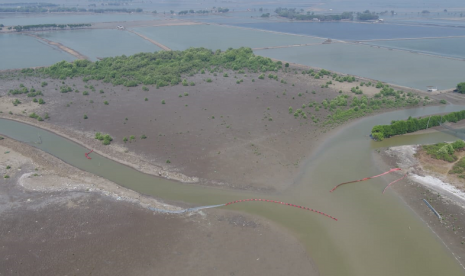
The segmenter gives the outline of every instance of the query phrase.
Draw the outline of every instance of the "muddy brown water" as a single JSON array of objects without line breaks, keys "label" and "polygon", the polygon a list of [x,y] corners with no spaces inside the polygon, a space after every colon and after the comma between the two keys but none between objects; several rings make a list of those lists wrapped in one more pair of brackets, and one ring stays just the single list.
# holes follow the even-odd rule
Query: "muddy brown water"
[{"label": "muddy brown water", "polygon": [[[248,198],[264,198],[284,201],[316,209],[338,218],[337,222],[323,216],[299,209],[262,202],[250,202],[224,207],[259,215],[289,228],[304,244],[323,275],[463,275],[465,271],[462,266],[442,242],[412,210],[406,205],[402,199],[390,191],[383,195],[382,191],[388,181],[395,180],[395,175],[343,186],[332,193],[328,191],[339,183],[374,175],[381,172],[372,161],[372,151],[380,147],[456,140],[454,136],[442,132],[419,135],[413,135],[394,137],[381,142],[374,142],[368,138],[371,128],[377,124],[386,124],[393,120],[405,119],[409,116],[417,117],[432,114],[463,110],[465,106],[447,105],[449,106],[428,107],[397,111],[368,117],[347,125],[322,144],[319,149],[306,161],[305,168],[296,178],[294,187],[279,195],[262,195],[249,192],[218,189],[174,182],[141,173],[133,169],[93,153],[92,160],[85,159],[84,154],[88,150],[62,137],[38,128],[10,120],[0,119],[0,134],[31,144],[59,158],[72,165],[108,179],[120,185],[144,194],[155,196],[163,199],[187,202],[198,205],[219,204],[234,200]],[[42,136],[42,144],[33,143],[39,140],[38,135]]]}]

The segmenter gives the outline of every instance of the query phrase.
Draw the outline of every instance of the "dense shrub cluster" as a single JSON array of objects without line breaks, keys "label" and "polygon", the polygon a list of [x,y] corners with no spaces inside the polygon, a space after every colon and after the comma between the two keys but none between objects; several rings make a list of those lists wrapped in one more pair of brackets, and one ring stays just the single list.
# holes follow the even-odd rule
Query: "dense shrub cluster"
[{"label": "dense shrub cluster", "polygon": [[457,160],[457,157],[453,154],[458,150],[462,150],[465,146],[465,142],[462,140],[458,140],[453,143],[449,144],[450,143],[439,143],[431,145],[424,145],[423,148],[426,152],[429,155],[433,158],[450,162],[453,162]]},{"label": "dense shrub cluster", "polygon": [[102,134],[99,132],[98,131],[95,135],[95,139],[101,140],[103,145],[109,145],[113,139],[110,135],[106,134],[107,135]]},{"label": "dense shrub cluster", "polygon": [[255,56],[250,48],[229,49],[226,51],[217,50],[216,52],[203,48],[191,48],[184,51],[163,51],[152,53],[141,53],[128,57],[124,55],[122,56],[105,58],[100,61],[92,62],[85,60],[78,60],[71,62],[63,61],[46,68],[41,68],[37,70],[48,75],[62,79],[80,76],[84,77],[84,82],[91,79],[99,80],[116,85],[123,85],[130,87],[141,84],[148,85],[154,85],[160,87],[179,84],[181,81],[181,75],[188,73],[196,73],[205,68],[212,71],[220,67],[232,70],[238,70],[247,68],[249,71],[258,72],[277,71],[281,66],[271,60],[271,59],[259,56]]},{"label": "dense shrub cluster", "polygon": [[380,141],[391,136],[409,133],[440,125],[440,123],[449,122],[456,122],[465,119],[465,110],[461,110],[463,111],[453,112],[442,116],[440,115],[436,115],[419,119],[410,117],[405,121],[402,120],[398,121],[392,121],[390,125],[378,125],[373,127],[372,131],[372,135],[373,139]]}]

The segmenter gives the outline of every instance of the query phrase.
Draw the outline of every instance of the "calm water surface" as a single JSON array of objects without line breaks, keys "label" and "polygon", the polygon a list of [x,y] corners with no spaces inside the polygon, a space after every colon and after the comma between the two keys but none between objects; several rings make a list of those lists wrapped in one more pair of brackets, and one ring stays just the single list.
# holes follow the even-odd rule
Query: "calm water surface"
[{"label": "calm water surface", "polygon": [[99,57],[107,57],[125,55],[132,55],[141,52],[152,52],[161,50],[160,48],[146,40],[134,34],[129,32],[110,29],[82,29],[84,30],[64,31],[40,32],[38,35],[52,41],[58,42],[75,50],[95,61]]},{"label": "calm water surface", "polygon": [[292,44],[315,43],[320,43],[324,40],[314,38],[283,34],[276,34],[265,32],[224,26],[212,25],[192,25],[190,26],[175,26],[135,28],[136,31],[175,50],[184,50],[191,47],[204,47],[215,50],[220,49],[225,50],[229,48],[249,47],[253,48],[260,47],[288,45]]},{"label": "calm water surface", "polygon": [[345,22],[290,22],[276,23],[262,22],[264,23],[244,24],[234,24],[237,26],[253,28],[281,32],[298,34],[344,40],[357,40],[380,39],[404,38],[423,37],[465,36],[465,29],[456,28],[413,26],[390,24],[355,23]]},{"label": "calm water surface", "polygon": [[462,46],[465,44],[465,38],[444,38],[440,39],[433,39],[411,40],[404,40],[382,41],[375,41],[367,43],[373,45],[378,45],[391,48],[398,49],[423,52],[429,54],[439,55],[443,56],[461,58],[465,58],[465,47]]},{"label": "calm water surface", "polygon": [[70,61],[74,60],[74,57],[60,50],[43,43],[32,37],[20,34],[0,34],[0,70],[11,69],[16,69],[41,66],[47,66],[63,60]]},{"label": "calm water surface", "polygon": [[[401,199],[391,192],[382,195],[382,190],[387,183],[397,176],[391,175],[383,179],[377,179],[344,187],[330,194],[329,190],[338,183],[380,173],[379,169],[372,163],[371,150],[387,144],[374,142],[366,137],[373,125],[390,122],[390,120],[404,119],[410,116],[423,116],[429,114],[462,110],[463,106],[440,106],[398,111],[362,119],[343,129],[324,143],[316,153],[310,157],[305,165],[306,169],[299,175],[293,188],[278,196],[262,196],[246,192],[223,190],[176,183],[143,174],[95,154],[92,160],[87,160],[83,155],[86,149],[58,136],[31,126],[0,119],[0,133],[24,142],[36,141],[38,133],[42,136],[43,144],[36,146],[64,160],[72,165],[109,179],[121,185],[143,193],[166,199],[177,200],[199,204],[216,204],[235,199],[247,197],[265,197],[271,199],[278,199],[317,209],[339,218],[338,222],[313,213],[277,205],[252,202],[230,206],[230,208],[260,215],[288,227],[303,242],[323,275],[463,275],[463,271],[456,261],[438,239],[410,209],[405,206]],[[443,133],[436,134],[403,136],[386,140],[389,145],[396,145],[454,140],[454,138]]]},{"label": "calm water surface", "polygon": [[393,51],[386,49],[379,49],[373,46],[349,44],[343,43],[334,43],[332,44],[318,45],[305,47],[285,48],[261,50],[255,51],[256,54],[268,57],[325,69],[343,73],[366,77],[399,85],[425,90],[428,85],[436,86],[440,89],[445,89],[452,88],[464,80],[465,62],[458,60],[452,60],[440,57],[428,56],[401,51]]}]

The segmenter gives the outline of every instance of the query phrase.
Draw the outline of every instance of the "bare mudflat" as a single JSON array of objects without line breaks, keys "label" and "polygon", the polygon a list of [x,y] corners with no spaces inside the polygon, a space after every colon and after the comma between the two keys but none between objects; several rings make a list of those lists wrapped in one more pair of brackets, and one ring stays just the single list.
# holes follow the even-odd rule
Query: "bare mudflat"
[{"label": "bare mudflat", "polygon": [[[27,122],[52,130],[137,169],[186,182],[199,182],[203,184],[242,189],[269,191],[283,190],[290,185],[302,162],[325,137],[325,132],[335,127],[323,124],[333,112],[322,104],[326,99],[330,100],[340,95],[357,96],[349,90],[359,85],[361,81],[326,84],[331,80],[331,76],[325,76],[320,79],[301,74],[296,68],[285,72],[277,72],[280,82],[269,78],[259,79],[258,73],[241,73],[225,71],[214,75],[208,72],[185,77],[187,86],[180,85],[158,88],[154,86],[123,87],[96,81],[84,82],[79,78],[65,80],[45,79],[49,84],[41,89],[42,79],[31,77],[24,79],[6,78],[0,90],[1,116]],[[16,89],[21,84],[43,91],[44,105],[32,103],[32,99],[24,95],[7,95],[10,89]],[[104,146],[94,138],[96,132],[108,133],[113,139],[111,146]],[[27,117],[33,112],[45,118],[47,113],[49,118],[42,122]],[[373,87],[363,89],[370,96],[381,90]],[[71,88],[73,92],[60,93],[63,86]],[[18,98],[22,103],[15,106],[11,102]]]},{"label": "bare mudflat", "polygon": [[[241,275],[267,274],[272,275],[319,275],[302,245],[293,237],[281,228],[260,218],[224,210],[213,210],[180,216],[154,213],[143,207],[140,203],[116,199],[103,193],[89,192],[73,185],[76,177],[93,178],[92,183],[98,183],[97,177],[78,170],[42,152],[5,138],[0,143],[0,172],[10,177],[0,180],[0,275],[90,275]],[[28,174],[37,180],[35,186],[20,186],[21,178]],[[149,204],[159,204],[153,198]],[[39,180],[46,177],[48,182],[44,183]]]}]

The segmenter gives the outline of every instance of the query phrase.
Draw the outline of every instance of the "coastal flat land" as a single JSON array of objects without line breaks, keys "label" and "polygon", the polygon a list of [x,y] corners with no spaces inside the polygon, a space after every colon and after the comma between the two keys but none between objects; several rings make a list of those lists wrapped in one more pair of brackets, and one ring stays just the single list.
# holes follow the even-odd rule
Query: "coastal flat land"
[{"label": "coastal flat land", "polygon": [[[93,188],[104,180],[77,169],[39,150],[9,139],[0,140],[0,171],[2,175],[8,174],[9,178],[0,179],[0,275],[27,275],[31,274],[44,275],[60,274],[65,275],[215,275],[223,274],[234,275],[268,274],[273,275],[318,275],[316,268],[308,256],[304,247],[289,233],[280,227],[261,218],[232,211],[210,209],[193,214],[181,215],[158,214],[142,207],[140,202],[121,200],[105,195],[109,189],[100,193],[91,192],[74,184],[77,179],[90,179]],[[33,181],[31,186],[25,185],[25,175]],[[116,184],[108,183],[115,190],[122,190]],[[147,199],[149,205],[157,204],[154,199]],[[48,182],[41,182],[40,178],[46,178]]]},{"label": "coastal flat land", "polygon": [[[332,78],[328,76],[318,79],[300,73],[301,69],[294,68],[278,74],[280,81],[268,78],[259,79],[259,73],[241,73],[226,71],[215,75],[208,72],[185,77],[186,81],[196,85],[163,87],[147,86],[147,92],[141,86],[129,88],[96,81],[84,82],[79,78],[65,80],[45,79],[48,83],[47,87],[39,88],[43,79],[31,77],[19,81],[15,78],[4,80],[0,95],[0,107],[3,117],[29,122],[55,131],[128,164],[138,165],[134,158],[172,173],[178,173],[191,178],[198,178],[201,184],[240,189],[260,190],[270,192],[284,190],[292,183],[293,176],[300,169],[301,163],[325,137],[325,132],[335,126],[323,124],[332,113],[320,103],[345,94],[350,98],[356,95],[350,91],[351,87],[360,86],[360,81],[349,83],[334,82],[326,88],[321,88]],[[32,99],[24,95],[7,95],[9,90],[18,88],[19,83],[42,90],[46,104],[42,105],[32,103]],[[104,146],[94,138],[96,132],[110,134],[114,140],[110,146]],[[42,123],[28,117],[33,111],[43,117],[47,114],[51,118]],[[75,91],[61,94],[60,87],[66,85]],[[380,90],[373,86],[365,89],[369,96]],[[22,103],[14,107],[12,100],[19,98]],[[296,114],[297,110],[303,111],[306,117]],[[89,95],[82,95],[85,90]]]}]

